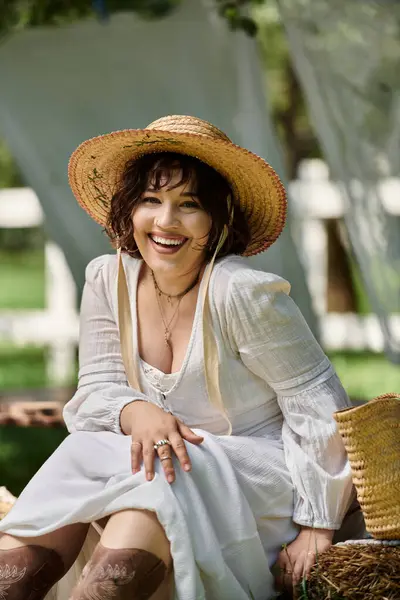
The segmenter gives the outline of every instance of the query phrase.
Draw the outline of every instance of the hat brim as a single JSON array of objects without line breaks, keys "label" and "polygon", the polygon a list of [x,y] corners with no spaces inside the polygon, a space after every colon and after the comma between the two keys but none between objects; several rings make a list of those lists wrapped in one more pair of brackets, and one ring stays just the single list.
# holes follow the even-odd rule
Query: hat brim
[{"label": "hat brim", "polygon": [[163,152],[173,152],[195,157],[215,169],[228,181],[232,190],[234,203],[238,205],[246,218],[251,232],[251,240],[243,255],[248,256],[258,254],[275,242],[283,229],[286,218],[286,192],[275,170],[263,159],[251,152],[224,139],[216,139],[195,133],[171,132],[154,129],[129,129],[114,132],[96,137],[83,142],[72,155],[69,162],[68,172],[70,185],[78,202],[91,217],[100,225],[105,226],[109,213],[112,196],[117,189],[127,161],[137,158],[145,154]]}]

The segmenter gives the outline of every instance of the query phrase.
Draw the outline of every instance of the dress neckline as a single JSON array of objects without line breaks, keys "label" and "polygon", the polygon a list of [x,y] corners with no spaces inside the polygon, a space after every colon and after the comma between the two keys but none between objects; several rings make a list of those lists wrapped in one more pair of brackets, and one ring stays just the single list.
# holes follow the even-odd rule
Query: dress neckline
[{"label": "dress neckline", "polygon": [[144,262],[143,259],[136,259],[139,263],[133,280],[132,299],[132,304],[134,308],[132,311],[132,325],[133,345],[134,351],[136,351],[138,358],[140,372],[146,377],[143,367],[144,363],[153,369],[157,371],[163,376],[175,376],[175,381],[168,393],[172,392],[179,384],[184,374],[191,355],[197,331],[197,327],[201,312],[201,301],[203,290],[204,277],[201,278],[196,304],[195,313],[193,321],[191,333],[185,355],[180,370],[172,373],[166,373],[144,361],[139,355],[138,334],[137,295],[139,276]]},{"label": "dress neckline", "polygon": [[170,378],[172,379],[177,377],[180,373],[180,371],[170,373],[166,373],[154,366],[149,363],[147,363],[144,359],[140,358],[140,362],[141,362],[144,368],[143,371],[149,370],[154,372],[158,374],[163,378]]}]

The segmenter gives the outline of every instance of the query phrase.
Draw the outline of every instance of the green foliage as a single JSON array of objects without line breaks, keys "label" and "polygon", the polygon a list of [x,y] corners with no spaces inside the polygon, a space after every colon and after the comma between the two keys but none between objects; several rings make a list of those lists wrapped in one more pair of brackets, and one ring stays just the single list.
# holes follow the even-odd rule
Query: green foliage
[{"label": "green foliage", "polygon": [[[97,16],[104,21],[111,13],[132,11],[144,18],[162,18],[168,14],[184,0],[106,0],[102,2],[93,2],[93,0],[32,0],[28,1],[20,0],[0,0],[0,36],[15,30],[22,29],[26,27],[49,26],[57,26],[80,19]],[[257,23],[248,13],[251,6],[264,4],[265,0],[236,0],[232,1],[220,0],[215,0],[216,7],[220,15],[224,17],[233,30],[241,29],[251,36],[255,36],[258,30]]]},{"label": "green foliage", "polygon": [[[23,0],[0,0],[0,35],[4,35],[12,31],[28,27],[47,26],[57,26],[80,19],[97,16],[103,19],[113,13],[130,11],[135,12],[144,18],[158,18],[168,15],[182,0],[108,0],[101,3],[96,3],[91,0],[32,0],[28,2]],[[96,4],[103,4],[105,9],[96,10]]]},{"label": "green foliage", "polygon": [[45,234],[43,228],[36,227],[38,228],[24,228],[0,229],[0,252],[3,251],[14,253],[20,253],[28,250],[30,251],[43,250],[43,247],[45,239]]},{"label": "green foliage", "polygon": [[[258,29],[256,22],[244,11],[244,6],[252,2],[243,2],[242,0],[234,1],[216,0],[218,11],[220,15],[227,20],[229,25],[232,30],[242,29],[253,38],[257,33]],[[254,3],[260,3],[264,0],[260,1]]]},{"label": "green foliage", "polygon": [[257,20],[253,17],[252,10],[251,12],[252,7],[263,6],[268,4],[267,0],[236,0],[232,1],[222,0],[215,0],[219,14],[227,20],[229,25],[232,30],[236,30],[240,29],[246,32],[249,36],[253,37],[257,35],[259,28]]},{"label": "green foliage", "polygon": [[[8,149],[4,141],[0,139],[0,188],[8,188],[21,186],[23,185],[22,178],[13,159],[11,154]],[[1,14],[0,17],[1,20]]]},{"label": "green foliage", "polygon": [[66,429],[62,428],[53,429],[39,428],[23,428],[2,426],[0,429],[0,485],[5,485],[14,495],[18,496],[28,482],[67,435]]}]

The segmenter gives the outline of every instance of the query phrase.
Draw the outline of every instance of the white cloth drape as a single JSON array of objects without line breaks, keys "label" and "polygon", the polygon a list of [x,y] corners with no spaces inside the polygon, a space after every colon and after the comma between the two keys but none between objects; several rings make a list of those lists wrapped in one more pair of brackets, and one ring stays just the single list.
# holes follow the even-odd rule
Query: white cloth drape
[{"label": "white cloth drape", "polygon": [[394,196],[398,198],[400,167],[400,71],[399,67],[400,47],[400,3],[391,0],[378,2],[370,0],[357,2],[322,0],[278,0],[281,16],[288,35],[292,58],[297,70],[309,108],[309,112],[334,178],[341,182],[346,203],[345,219],[353,249],[362,274],[370,302],[379,319],[384,335],[387,356],[394,362],[400,362],[400,335],[389,326],[390,315],[400,312],[400,217],[388,213],[383,200],[384,187],[391,188]]}]

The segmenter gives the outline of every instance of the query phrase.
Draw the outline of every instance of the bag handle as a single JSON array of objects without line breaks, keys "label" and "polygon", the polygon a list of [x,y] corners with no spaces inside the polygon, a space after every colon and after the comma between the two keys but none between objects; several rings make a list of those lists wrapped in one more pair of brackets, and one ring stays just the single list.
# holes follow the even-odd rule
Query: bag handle
[{"label": "bag handle", "polygon": [[126,276],[122,258],[121,248],[119,247],[117,251],[118,272],[117,277],[117,288],[118,316],[120,339],[121,353],[128,383],[131,388],[141,391],[137,370],[136,354],[133,348],[133,333],[131,309]]}]

